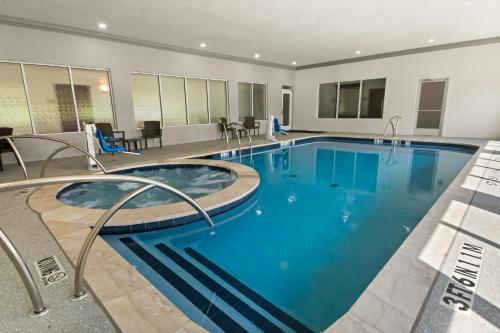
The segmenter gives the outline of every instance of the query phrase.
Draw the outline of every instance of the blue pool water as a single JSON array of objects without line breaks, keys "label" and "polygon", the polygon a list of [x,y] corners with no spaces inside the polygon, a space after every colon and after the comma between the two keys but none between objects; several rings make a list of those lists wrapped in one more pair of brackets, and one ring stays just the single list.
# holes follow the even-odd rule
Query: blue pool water
[{"label": "blue pool water", "polygon": [[[116,173],[124,175],[148,178],[174,186],[195,199],[221,190],[232,184],[236,179],[235,175],[229,170],[211,166],[195,165],[161,165],[127,169]],[[142,184],[126,182],[121,183],[113,182],[98,182],[94,183],[85,183],[73,184],[59,192],[58,199],[68,205],[87,208],[109,208],[126,194],[140,188]],[[141,208],[169,204],[182,200],[175,195],[159,189],[153,189],[138,196],[126,204],[125,208]]]},{"label": "blue pool water", "polygon": [[[338,142],[315,142],[254,154],[252,158],[244,156],[241,162],[256,169],[261,177],[261,184],[255,195],[236,208],[214,217],[215,229],[209,229],[203,222],[157,231],[135,234],[105,236],[106,240],[193,320],[211,331],[235,331],[234,321],[245,331],[305,331],[304,326],[315,332],[323,331],[347,311],[471,157],[472,150],[429,147],[391,147],[367,144]],[[194,304],[192,300],[200,298],[200,294],[227,316],[222,320],[222,314],[203,315],[203,304]],[[228,290],[239,298],[240,304],[226,294]],[[245,310],[243,302],[259,313]],[[162,265],[169,267],[175,274],[166,272]],[[176,274],[182,279],[165,279]]]}]

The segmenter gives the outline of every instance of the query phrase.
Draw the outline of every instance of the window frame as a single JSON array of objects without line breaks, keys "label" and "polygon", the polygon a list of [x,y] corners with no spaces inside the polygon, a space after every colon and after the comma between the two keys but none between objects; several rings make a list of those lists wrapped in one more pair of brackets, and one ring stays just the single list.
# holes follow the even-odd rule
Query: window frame
[{"label": "window frame", "polygon": [[[160,97],[160,108],[161,128],[168,128],[192,126],[204,126],[216,124],[211,122],[210,100],[209,89],[209,80],[217,81],[221,81],[225,82],[226,102],[226,108],[225,112],[227,118],[229,114],[229,80],[227,79],[214,78],[191,76],[175,74],[166,74],[147,72],[138,71],[130,72],[130,78],[131,92],[132,90],[131,79],[132,75],[136,74],[149,75],[156,76],[158,84]],[[182,78],[184,82],[184,101],[186,113],[186,125],[168,125],[164,123],[163,118],[164,120],[163,113],[168,111],[166,109],[164,112],[164,99],[162,91],[161,80],[162,75],[164,77],[171,77]],[[188,93],[187,91],[188,87],[187,83],[187,79],[194,79],[205,80],[206,84],[207,102],[208,118],[208,122],[204,124],[190,124],[189,117],[189,108]],[[134,120],[137,125],[137,121],[135,119],[135,109],[134,111]]]},{"label": "window frame", "polygon": [[21,74],[30,118],[32,133],[36,135],[37,133],[30,95],[26,78],[25,65],[30,65],[52,67],[63,68],[67,69],[70,83],[76,120],[77,122],[77,131],[47,133],[42,134],[44,135],[51,135],[67,133],[81,133],[83,130],[80,125],[78,110],[74,88],[72,69],[80,69],[89,70],[106,71],[110,90],[110,98],[113,120],[112,124],[113,128],[117,128],[117,123],[111,76],[111,70],[107,68],[66,65],[19,61],[0,60],[0,63],[4,63],[19,64],[21,69]]},{"label": "window frame", "polygon": [[[238,81],[237,84],[243,83],[246,84],[250,84],[251,86],[251,93],[250,97],[251,105],[251,116],[255,118],[254,107],[254,84],[263,85],[265,86],[265,101],[264,106],[265,104],[265,118],[263,119],[257,120],[256,118],[256,121],[265,121],[269,119],[268,104],[268,83],[266,82],[260,82],[242,81]],[[238,101],[238,121],[240,121],[239,118],[239,98]]]},{"label": "window frame", "polygon": [[[363,83],[364,81],[384,79],[385,80],[384,93],[384,101],[386,97],[387,77],[385,76],[383,77],[379,77],[364,79],[357,79],[338,81],[334,81],[318,82],[316,90],[316,120],[333,119],[343,119],[348,120],[363,119],[372,120],[383,119],[385,106],[384,102],[384,108],[382,111],[382,116],[379,118],[361,118],[361,110],[363,91]],[[360,87],[359,89],[358,104],[357,117],[351,118],[343,118],[339,117],[340,93],[340,87],[342,83],[349,83],[352,82],[359,82]],[[327,118],[323,117],[319,117],[320,91],[320,84],[337,84],[337,97],[336,104],[335,117]]]}]

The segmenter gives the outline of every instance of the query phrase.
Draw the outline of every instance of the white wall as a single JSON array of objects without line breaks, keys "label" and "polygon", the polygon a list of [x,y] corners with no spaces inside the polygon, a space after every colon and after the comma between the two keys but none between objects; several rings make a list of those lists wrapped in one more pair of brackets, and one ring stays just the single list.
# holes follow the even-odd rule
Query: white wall
[{"label": "white wall", "polygon": [[[293,127],[297,129],[365,133],[382,133],[388,119],[395,115],[403,116],[400,129],[401,134],[413,134],[417,96],[418,80],[426,78],[449,78],[447,104],[442,135],[450,137],[500,138],[500,44],[485,45],[410,55],[297,71],[295,77]],[[387,77],[384,113],[383,119],[317,119],[317,97],[319,83],[377,78]]]},{"label": "white wall", "polygon": [[[187,54],[167,51],[102,40],[4,25],[0,25],[0,60],[9,61],[18,61],[102,68],[110,69],[118,128],[132,134],[136,132],[131,91],[130,72],[143,72],[180,75],[207,78],[227,79],[228,83],[230,121],[238,121],[238,105],[237,82],[242,81],[267,83],[268,95],[268,113],[281,116],[281,85],[293,85],[294,71]],[[164,137],[164,144],[171,144],[214,139],[218,136],[217,125],[192,125],[194,126],[166,127]],[[45,157],[48,149],[45,144],[29,147],[19,141],[21,153],[28,160],[37,160]],[[83,144],[83,134],[67,133],[59,136]],[[6,162],[11,161],[10,156],[4,155]],[[66,154],[74,154],[69,150]]]}]

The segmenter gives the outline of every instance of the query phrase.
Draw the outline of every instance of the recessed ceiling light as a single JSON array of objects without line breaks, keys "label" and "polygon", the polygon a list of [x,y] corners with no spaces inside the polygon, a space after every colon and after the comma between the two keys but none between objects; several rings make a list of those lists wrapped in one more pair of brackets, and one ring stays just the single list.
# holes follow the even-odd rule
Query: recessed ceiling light
[{"label": "recessed ceiling light", "polygon": [[431,38],[429,39],[428,40],[429,43],[434,43],[435,41],[435,39]]},{"label": "recessed ceiling light", "polygon": [[354,53],[357,55],[361,54],[361,52],[362,51],[358,50]]},{"label": "recessed ceiling light", "polygon": [[200,47],[203,48],[204,48],[208,45],[206,43],[202,42],[201,44],[200,42]]},{"label": "recessed ceiling light", "polygon": [[297,65],[297,63],[298,62],[294,61],[293,60],[292,65]]},{"label": "recessed ceiling light", "polygon": [[254,53],[254,58],[260,58],[260,54],[256,53],[255,55]]},{"label": "recessed ceiling light", "polygon": [[103,30],[107,29],[107,24],[105,23],[99,23],[98,26],[101,30]]},{"label": "recessed ceiling light", "polygon": [[468,1],[464,2],[465,7],[466,6],[468,6],[472,5],[472,2],[471,1]]}]

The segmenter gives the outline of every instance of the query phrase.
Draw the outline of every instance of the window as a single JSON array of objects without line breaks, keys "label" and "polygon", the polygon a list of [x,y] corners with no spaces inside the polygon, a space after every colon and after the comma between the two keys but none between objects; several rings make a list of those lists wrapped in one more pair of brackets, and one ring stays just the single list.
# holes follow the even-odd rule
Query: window
[{"label": "window", "polygon": [[243,121],[246,116],[252,116],[252,85],[249,83],[238,83],[238,101],[239,115],[239,119]]},{"label": "window", "polygon": [[335,118],[336,116],[337,101],[338,85],[337,83],[325,83],[319,85],[319,107],[318,118]]},{"label": "window", "polygon": [[137,127],[142,127],[142,122],[146,120],[155,120],[162,121],[163,126],[177,126],[184,125],[218,123],[221,117],[227,117],[227,80],[217,80],[152,74],[131,73],[133,101]]},{"label": "window", "polygon": [[325,83],[319,84],[318,108],[318,118],[349,118],[353,119],[360,118],[365,118],[382,119],[383,113],[386,79],[373,79],[356,81]]},{"label": "window", "polygon": [[266,85],[264,84],[253,84],[253,114],[256,120],[264,120],[267,118],[266,115]]},{"label": "window", "polygon": [[187,96],[188,114],[189,124],[208,124],[208,109],[207,88],[207,84],[206,80],[201,79],[187,78]]},{"label": "window", "polygon": [[362,80],[362,94],[361,101],[360,118],[370,118],[381,119],[383,116],[383,112],[385,91],[386,79],[382,79]]},{"label": "window", "polygon": [[132,93],[135,117],[137,127],[143,127],[143,121],[161,121],[161,113],[160,96],[158,80],[158,76],[154,75],[138,74],[132,74],[131,81],[132,79]]},{"label": "window", "polygon": [[0,63],[0,126],[10,127],[14,129],[14,134],[31,134],[32,130],[28,106],[25,92],[20,64],[10,63]]},{"label": "window", "polygon": [[24,65],[25,69],[27,84],[36,131],[41,134],[65,132],[74,132],[78,131],[78,126],[74,100],[70,82],[69,69],[62,67],[34,65]]},{"label": "window", "polygon": [[219,80],[208,80],[209,89],[210,113],[210,122],[215,123],[220,122],[220,118],[225,118],[227,113],[227,103],[226,82]]},{"label": "window", "polygon": [[360,93],[360,81],[355,81],[353,82],[344,82],[340,83],[339,88],[339,103],[338,118],[357,118],[358,116],[359,103]]},{"label": "window", "polygon": [[113,124],[113,112],[111,98],[111,93],[109,83],[108,72],[105,70],[72,69],[72,74],[74,90],[80,125],[82,129],[84,123],[109,123]]},{"label": "window", "polygon": [[47,134],[65,132],[75,132],[80,130],[85,122],[107,122],[114,123],[111,90],[109,83],[108,71],[95,69],[75,68],[64,66],[0,62],[0,125],[14,128],[14,134],[21,134],[31,133],[40,134]]},{"label": "window", "polygon": [[254,116],[256,120],[263,120],[267,119],[267,99],[266,84],[248,83],[238,82],[238,94],[239,116],[240,121],[243,121],[246,116]]},{"label": "window", "polygon": [[163,123],[168,126],[175,125],[186,125],[187,123],[185,83],[185,79],[181,77],[161,76],[162,107],[164,105],[163,119]]}]

